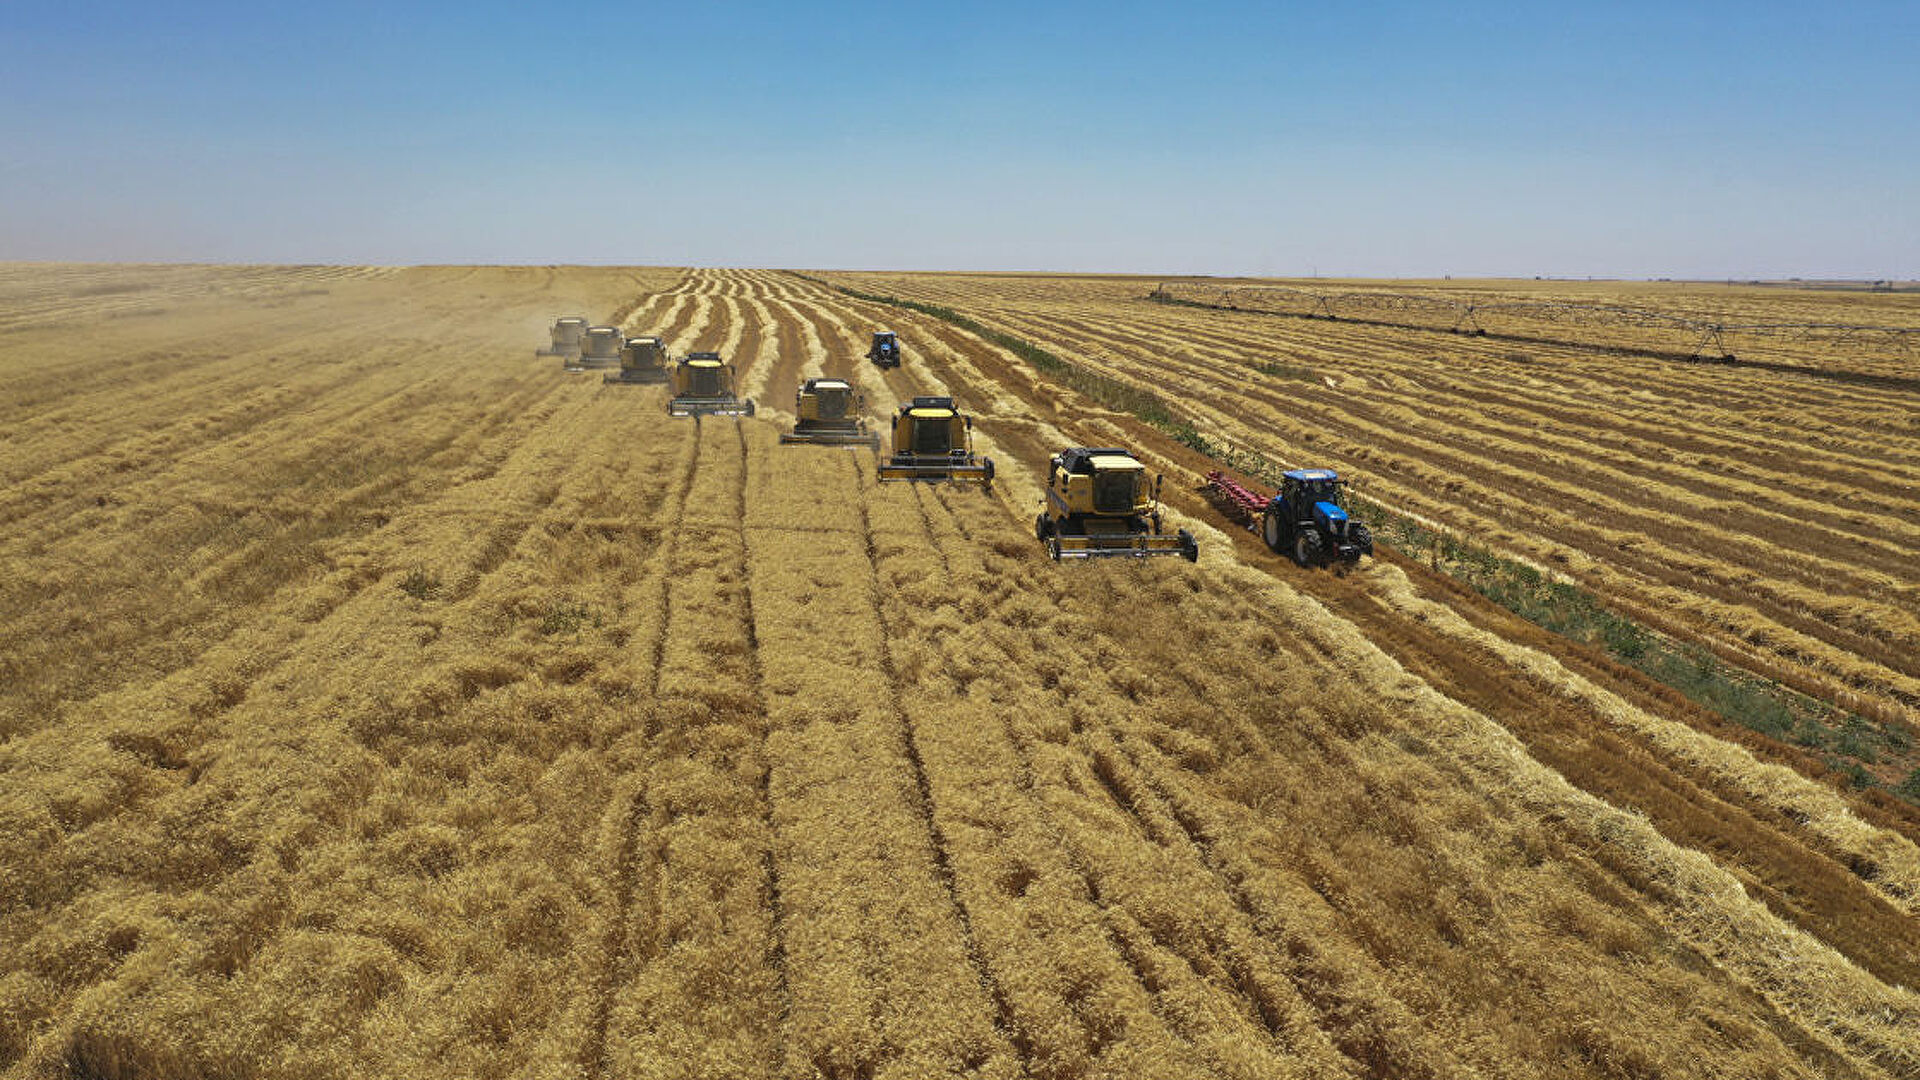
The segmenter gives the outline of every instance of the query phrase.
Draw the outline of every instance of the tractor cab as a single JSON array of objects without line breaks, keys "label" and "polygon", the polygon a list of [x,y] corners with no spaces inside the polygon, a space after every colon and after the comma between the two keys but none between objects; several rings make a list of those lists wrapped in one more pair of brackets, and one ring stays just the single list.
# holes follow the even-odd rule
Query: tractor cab
[{"label": "tractor cab", "polygon": [[1345,484],[1332,470],[1318,469],[1314,470],[1294,470],[1283,474],[1283,484],[1280,496],[1290,506],[1310,517],[1324,529],[1329,529],[1337,523],[1345,522],[1348,518],[1343,491]]},{"label": "tractor cab", "polygon": [[687,393],[698,396],[717,396],[726,380],[726,370],[716,359],[692,358],[682,368]]},{"label": "tractor cab", "polygon": [[804,410],[809,395],[813,403],[813,418],[820,420],[837,420],[846,418],[855,405],[855,394],[850,384],[841,379],[807,379],[798,396],[797,405]]},{"label": "tractor cab", "polygon": [[1333,470],[1317,469],[1313,470],[1292,470],[1283,474],[1282,496],[1295,505],[1312,505],[1319,502],[1329,502],[1337,507],[1342,504],[1341,489],[1346,485]]}]

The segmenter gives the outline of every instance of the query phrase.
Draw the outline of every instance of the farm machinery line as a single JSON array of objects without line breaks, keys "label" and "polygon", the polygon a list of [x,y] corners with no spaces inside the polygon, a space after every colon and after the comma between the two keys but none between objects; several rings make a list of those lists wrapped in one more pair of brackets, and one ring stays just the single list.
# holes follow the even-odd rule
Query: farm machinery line
[{"label": "farm machinery line", "polygon": [[[1073,447],[1053,455],[1035,532],[1053,560],[1174,555],[1196,562],[1198,543],[1187,529],[1168,530],[1163,526],[1160,496],[1163,476],[1149,477],[1146,466],[1123,447]],[[607,384],[670,383],[669,416],[755,416],[755,402],[736,396],[737,371],[716,352],[699,351],[672,360],[661,337],[625,337],[615,327],[577,326],[586,320],[568,317],[555,324],[555,346],[578,331],[579,355],[567,358],[568,370],[618,365],[603,378]],[[922,395],[902,403],[891,423],[892,448],[875,466],[879,482],[930,481],[991,487],[996,471],[992,459],[973,451],[972,420],[949,395]],[[794,428],[779,435],[780,444],[879,447],[880,435],[868,427],[864,397],[848,379],[822,376],[804,379],[796,391]],[[898,346],[891,331],[879,331],[868,357],[881,366],[898,365]],[[1233,485],[1250,506],[1259,497]]]}]

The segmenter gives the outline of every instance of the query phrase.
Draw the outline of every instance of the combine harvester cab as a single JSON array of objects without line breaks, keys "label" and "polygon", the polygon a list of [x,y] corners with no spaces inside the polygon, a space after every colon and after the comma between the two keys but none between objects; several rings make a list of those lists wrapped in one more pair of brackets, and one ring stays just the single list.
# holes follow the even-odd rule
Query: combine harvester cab
[{"label": "combine harvester cab", "polygon": [[971,446],[971,418],[958,411],[951,397],[922,396],[901,407],[893,422],[893,452],[878,466],[879,481],[949,481],[990,487],[995,472],[992,459],[974,455]]},{"label": "combine harvester cab", "polygon": [[583,317],[574,316],[558,318],[551,329],[551,347],[536,350],[536,356],[559,357],[569,361],[576,360],[580,355],[583,338],[589,322]]},{"label": "combine harvester cab", "polygon": [[1303,568],[1336,562],[1349,567],[1373,552],[1373,537],[1366,525],[1350,518],[1342,491],[1345,483],[1333,469],[1303,469],[1284,472],[1281,492],[1267,498],[1237,483],[1218,470],[1207,475],[1209,486],[1259,534],[1272,551],[1290,555]]},{"label": "combine harvester cab", "polygon": [[1177,555],[1197,562],[1197,542],[1188,530],[1163,531],[1159,506],[1160,476],[1148,481],[1146,468],[1125,449],[1072,447],[1052,456],[1042,512],[1036,518],[1036,533],[1053,559]]},{"label": "combine harvester cab", "polygon": [[619,367],[620,355],[625,342],[624,335],[619,328],[608,326],[588,327],[584,332],[578,357],[566,364],[566,370],[576,371]]},{"label": "combine harvester cab", "polygon": [[901,353],[896,334],[889,330],[879,330],[872,333],[872,342],[866,357],[881,368],[898,368],[901,362]]},{"label": "combine harvester cab", "polygon": [[668,381],[668,359],[666,347],[658,336],[628,338],[620,351],[620,366],[618,371],[608,373],[602,381],[611,384],[658,384]]},{"label": "combine harvester cab", "polygon": [[779,436],[782,444],[846,445],[865,446],[877,450],[880,441],[877,433],[868,429],[864,415],[864,398],[845,380],[826,378],[808,378],[796,392],[796,424],[793,431]]},{"label": "combine harvester cab", "polygon": [[734,395],[734,367],[724,363],[717,352],[695,352],[684,357],[673,367],[671,380],[673,395],[668,404],[668,414],[676,417],[714,415],[737,416],[753,416],[756,409],[751,398],[743,401]]}]

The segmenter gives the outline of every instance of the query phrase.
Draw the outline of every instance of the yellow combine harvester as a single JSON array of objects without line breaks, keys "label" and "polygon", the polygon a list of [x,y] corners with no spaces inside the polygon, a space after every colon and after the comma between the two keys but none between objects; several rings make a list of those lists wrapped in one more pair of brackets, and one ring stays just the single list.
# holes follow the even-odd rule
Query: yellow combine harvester
[{"label": "yellow combine harvester", "polygon": [[551,347],[536,350],[536,355],[569,358],[577,358],[581,350],[581,341],[589,323],[585,317],[570,316],[558,318],[551,329]]},{"label": "yellow combine harvester", "polygon": [[864,400],[845,380],[827,378],[808,378],[796,392],[796,423],[794,431],[780,435],[782,444],[865,445],[878,450],[879,435],[868,430],[863,414]]},{"label": "yellow combine harvester", "polygon": [[1145,467],[1125,449],[1072,447],[1052,456],[1043,508],[1036,521],[1036,533],[1053,559],[1177,555],[1197,561],[1197,542],[1185,528],[1169,534],[1162,529],[1158,500],[1161,478],[1148,479]]},{"label": "yellow combine harvester", "polygon": [[753,416],[755,409],[753,400],[739,400],[734,394],[734,369],[723,362],[717,352],[695,352],[684,357],[673,367],[671,379],[673,395],[668,404],[669,415],[678,417],[710,415]]},{"label": "yellow combine harvester", "polygon": [[629,338],[620,351],[620,369],[604,376],[604,383],[631,384],[654,384],[667,382],[668,376],[667,368],[668,360],[666,348],[661,338],[649,336]]},{"label": "yellow combine harvester", "polygon": [[879,465],[878,478],[882,481],[920,480],[971,483],[990,486],[995,470],[991,459],[974,455],[970,446],[971,419],[958,411],[951,397],[922,396],[901,407],[893,422],[893,452]]},{"label": "yellow combine harvester", "polygon": [[626,340],[620,328],[608,326],[594,326],[586,329],[582,335],[580,351],[577,356],[562,360],[566,371],[610,368],[619,366],[620,351]]}]

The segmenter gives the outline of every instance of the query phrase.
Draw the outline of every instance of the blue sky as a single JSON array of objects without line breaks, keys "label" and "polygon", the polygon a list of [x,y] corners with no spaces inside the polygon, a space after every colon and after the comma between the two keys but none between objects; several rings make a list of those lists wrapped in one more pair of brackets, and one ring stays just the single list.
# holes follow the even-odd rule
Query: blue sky
[{"label": "blue sky", "polygon": [[818,267],[1036,269],[1284,275],[1920,276],[1920,3],[1475,4],[863,3],[831,4],[179,3],[11,0],[0,14],[0,259],[352,262],[587,262]]}]

